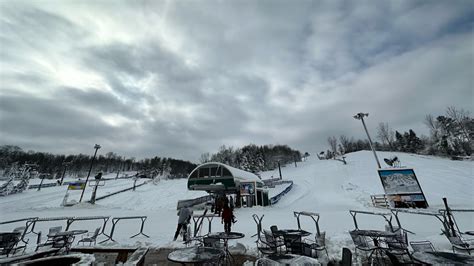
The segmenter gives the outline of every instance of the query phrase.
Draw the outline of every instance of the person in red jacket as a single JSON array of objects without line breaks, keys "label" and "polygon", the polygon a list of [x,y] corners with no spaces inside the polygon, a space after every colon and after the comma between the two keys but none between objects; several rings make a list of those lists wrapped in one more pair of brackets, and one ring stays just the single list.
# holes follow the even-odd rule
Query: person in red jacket
[{"label": "person in red jacket", "polygon": [[230,233],[231,231],[231,226],[233,218],[233,212],[230,208],[228,204],[225,204],[222,213],[222,221],[220,222],[224,223],[224,230],[226,233]]}]

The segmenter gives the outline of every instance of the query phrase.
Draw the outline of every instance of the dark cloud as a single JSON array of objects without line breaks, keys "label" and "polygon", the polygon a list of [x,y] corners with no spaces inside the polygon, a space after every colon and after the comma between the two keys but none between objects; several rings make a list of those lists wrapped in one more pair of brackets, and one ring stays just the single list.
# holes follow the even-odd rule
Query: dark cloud
[{"label": "dark cloud", "polygon": [[216,151],[220,145],[269,144],[285,144],[310,152],[326,149],[326,137],[333,135],[364,137],[360,122],[351,118],[357,112],[369,112],[368,127],[374,133],[378,122],[388,122],[394,129],[427,132],[422,123],[425,114],[442,114],[446,107],[452,105],[472,111],[473,64],[472,35],[472,20],[474,8],[470,1],[398,1],[394,2],[364,1],[247,1],[224,2],[215,0],[201,2],[177,1],[143,1],[139,3],[110,3],[106,0],[83,4],[79,2],[0,2],[0,133],[4,144],[16,144],[28,149],[65,153],[90,152],[94,143],[102,144],[104,150],[138,158],[157,155],[197,160],[201,153]]}]

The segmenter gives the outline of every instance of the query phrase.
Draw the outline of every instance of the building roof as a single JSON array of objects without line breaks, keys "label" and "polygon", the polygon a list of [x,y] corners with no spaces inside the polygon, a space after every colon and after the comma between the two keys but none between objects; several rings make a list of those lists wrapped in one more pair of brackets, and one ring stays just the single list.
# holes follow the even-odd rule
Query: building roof
[{"label": "building roof", "polygon": [[263,183],[263,181],[256,175],[250,172],[249,172],[236,168],[230,166],[219,162],[207,162],[196,167],[191,173],[195,171],[195,170],[199,168],[203,168],[205,166],[214,165],[218,165],[225,168],[229,170],[234,178],[239,179],[245,179],[241,181],[254,181],[258,183]]}]

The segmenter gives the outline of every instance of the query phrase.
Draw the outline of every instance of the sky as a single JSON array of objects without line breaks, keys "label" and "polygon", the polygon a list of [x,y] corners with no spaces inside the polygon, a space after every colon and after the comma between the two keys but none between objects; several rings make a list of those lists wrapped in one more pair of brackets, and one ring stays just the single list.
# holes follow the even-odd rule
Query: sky
[{"label": "sky", "polygon": [[177,158],[198,162],[200,155],[207,152],[216,153],[221,145],[241,147],[247,144],[286,144],[303,152],[317,152],[328,148],[327,137],[343,135],[366,138],[361,122],[352,117],[359,112],[369,113],[366,122],[373,139],[379,122],[387,122],[391,128],[401,131],[412,129],[419,134],[429,134],[423,121],[426,114],[443,115],[448,105],[473,112],[474,42],[473,30],[474,1],[345,1],[223,0],[69,1],[50,0],[12,1],[0,0],[0,145],[17,145],[24,149],[62,154],[93,154],[95,143],[102,145],[99,154],[111,151],[123,156],[141,158],[156,156]]}]

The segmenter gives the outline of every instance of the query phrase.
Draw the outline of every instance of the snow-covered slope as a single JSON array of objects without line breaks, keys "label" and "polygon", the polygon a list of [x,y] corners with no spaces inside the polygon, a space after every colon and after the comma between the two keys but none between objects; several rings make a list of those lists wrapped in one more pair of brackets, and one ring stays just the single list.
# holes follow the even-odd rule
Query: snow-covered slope
[{"label": "snow-covered slope", "polygon": [[[376,170],[376,164],[371,152],[363,151],[346,155],[347,165],[335,160],[319,160],[315,157],[309,157],[307,161],[299,163],[297,167],[290,165],[282,168],[283,179],[294,180],[294,188],[274,206],[236,209],[237,222],[232,230],[244,233],[247,237],[229,244],[243,243],[250,252],[255,252],[255,238],[249,237],[256,233],[256,227],[251,214],[265,215],[263,222],[265,228],[274,224],[282,228],[296,228],[296,220],[293,216],[293,211],[308,211],[317,212],[321,214],[320,226],[327,234],[330,257],[340,257],[341,246],[351,246],[350,235],[346,232],[354,228],[352,218],[349,213],[349,209],[364,210],[375,210],[370,204],[370,194],[383,194],[383,189]],[[146,244],[156,246],[175,246],[181,244],[171,241],[176,225],[176,205],[178,200],[199,197],[206,193],[187,190],[185,178],[180,180],[163,180],[156,184],[150,183],[138,188],[136,192],[130,191],[99,201],[94,207],[87,204],[66,208],[59,206],[65,191],[65,187],[50,188],[39,191],[30,191],[17,195],[0,198],[0,221],[29,217],[111,215],[109,216],[147,215],[148,219],[144,230],[151,238],[137,237],[132,240],[128,237],[138,232],[140,226],[132,221],[125,221],[117,226],[116,238],[121,245]],[[442,197],[447,197],[452,208],[474,208],[474,194],[473,161],[453,161],[435,157],[396,153],[403,165],[414,169],[432,210],[443,208]],[[432,217],[407,214],[401,214],[400,219],[404,227],[417,233],[409,236],[410,240],[430,239],[438,249],[450,249],[449,242],[440,233],[441,224]],[[106,186],[99,189],[99,195],[132,185],[131,180],[108,181]],[[382,219],[360,216],[360,227],[383,229],[384,223]],[[473,215],[463,214],[456,217],[461,226],[467,230],[474,229]],[[91,230],[101,224],[83,223],[74,226]],[[212,227],[213,231],[224,230],[219,219],[214,219]],[[262,177],[267,178],[279,175],[278,170],[262,173]],[[302,224],[305,229],[314,231],[314,225],[309,219]],[[0,226],[0,230],[8,230],[20,224]],[[380,159],[389,157],[394,154],[379,152]],[[44,230],[53,224],[43,224],[36,227],[40,230]],[[203,229],[207,229],[206,222]]]}]

